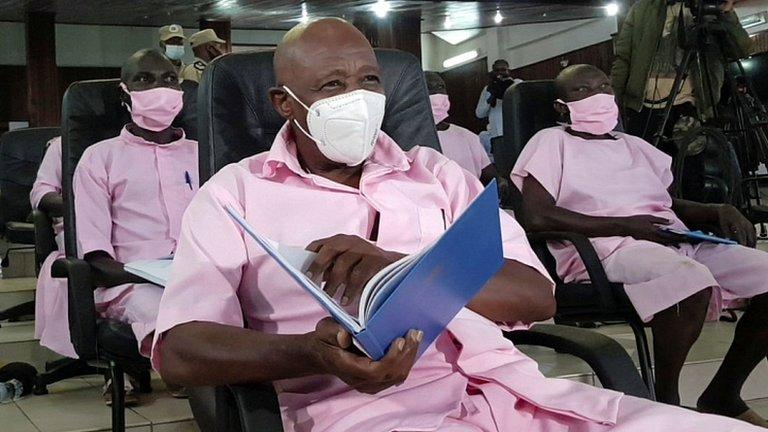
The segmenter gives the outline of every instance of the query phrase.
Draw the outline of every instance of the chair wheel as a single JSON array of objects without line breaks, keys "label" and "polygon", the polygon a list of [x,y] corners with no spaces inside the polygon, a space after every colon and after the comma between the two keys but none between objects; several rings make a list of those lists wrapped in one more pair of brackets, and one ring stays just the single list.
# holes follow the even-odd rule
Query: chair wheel
[{"label": "chair wheel", "polygon": [[46,385],[44,385],[36,384],[33,389],[32,393],[39,396],[41,395],[45,395],[49,393]]}]

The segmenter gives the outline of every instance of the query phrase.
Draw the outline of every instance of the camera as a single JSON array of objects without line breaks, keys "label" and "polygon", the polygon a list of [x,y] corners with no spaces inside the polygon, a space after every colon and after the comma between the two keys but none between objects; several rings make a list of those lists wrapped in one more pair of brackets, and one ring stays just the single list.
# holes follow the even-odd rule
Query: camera
[{"label": "camera", "polygon": [[512,78],[503,78],[496,76],[492,76],[491,82],[488,86],[488,92],[496,99],[503,99],[505,91],[515,82]]},{"label": "camera", "polygon": [[721,12],[720,6],[726,2],[723,0],[669,0],[668,5],[683,3],[690,9],[694,16],[700,17],[707,16],[719,15]]}]

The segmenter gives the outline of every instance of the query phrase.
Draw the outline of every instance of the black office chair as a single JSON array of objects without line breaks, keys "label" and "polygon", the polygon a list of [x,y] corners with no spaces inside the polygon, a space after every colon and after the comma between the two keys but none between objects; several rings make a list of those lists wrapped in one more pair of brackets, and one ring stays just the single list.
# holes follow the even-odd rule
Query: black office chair
[{"label": "black office chair", "polygon": [[[45,151],[45,146],[48,141],[60,134],[60,129],[53,127],[19,129],[8,132],[0,136],[0,230],[9,242],[21,245],[9,248],[3,260],[3,267],[8,265],[9,251],[14,250],[36,249],[36,271],[42,262],[39,253],[46,252],[48,238],[37,238],[35,228],[31,222],[33,217],[29,196]],[[9,320],[17,320],[24,316],[34,315],[34,301],[29,301],[0,311],[0,321]]]},{"label": "black office chair", "polygon": [[150,364],[148,359],[140,355],[135,338],[130,326],[122,322],[99,318],[96,312],[93,293],[95,288],[89,263],[78,258],[77,246],[76,219],[72,182],[75,167],[85,149],[96,142],[117,136],[122,128],[130,119],[120,100],[119,79],[76,82],[70,86],[64,96],[62,107],[62,177],[65,212],[65,240],[66,258],[55,262],[52,270],[54,277],[66,277],[68,281],[69,322],[71,341],[80,359],[99,369],[109,369],[112,379],[112,431],[121,431],[125,430],[124,403],[124,372],[139,379],[139,391],[144,392],[150,391]]},{"label": "black office chair", "polygon": [[[224,56],[212,62],[203,78],[199,92],[200,166],[200,177],[203,182],[224,166],[268,149],[284,121],[273,109],[267,98],[267,90],[276,83],[272,68],[272,53],[243,53]],[[387,96],[386,113],[382,129],[405,148],[420,145],[439,148],[422,71],[418,59],[400,51],[377,49],[376,53],[382,70],[382,78]],[[535,325],[533,330],[512,332],[508,335],[515,343],[544,346],[581,357],[593,368],[603,385],[635,396],[648,398],[648,394],[630,358],[618,343],[605,336],[579,329],[550,325]],[[282,431],[282,426],[277,401],[270,384],[252,386],[229,386],[216,388],[215,422],[221,431]]]},{"label": "black office chair", "polygon": [[[610,282],[592,245],[586,237],[572,232],[539,232],[527,234],[532,246],[556,283],[557,312],[554,321],[559,324],[582,326],[592,326],[599,322],[628,322],[635,336],[642,376],[651,397],[655,395],[651,356],[644,327],[624,291],[623,284]],[[555,96],[554,82],[550,80],[521,82],[509,88],[505,94],[503,104],[504,137],[503,146],[495,156],[497,163],[503,166],[507,177],[524,147],[538,130],[556,125],[557,115],[552,106]],[[589,281],[565,283],[557,274],[555,260],[546,246],[549,241],[569,241],[576,249],[584,264],[589,276]],[[518,192],[518,200],[514,205],[516,212],[521,211]]]}]

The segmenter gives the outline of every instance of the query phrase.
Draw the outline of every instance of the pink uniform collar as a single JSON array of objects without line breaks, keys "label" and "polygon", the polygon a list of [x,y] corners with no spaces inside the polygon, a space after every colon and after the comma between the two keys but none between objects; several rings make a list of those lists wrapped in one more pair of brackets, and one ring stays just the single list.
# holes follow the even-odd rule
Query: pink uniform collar
[{"label": "pink uniform collar", "polygon": [[[264,177],[274,177],[279,167],[283,166],[300,176],[307,176],[306,171],[301,167],[296,154],[296,148],[289,122],[286,122],[279,131],[269,151],[262,170]],[[378,137],[373,153],[365,163],[366,166],[373,164],[396,171],[408,171],[411,161],[404,151],[387,135],[382,130]]]},{"label": "pink uniform collar", "polygon": [[176,140],[166,144],[160,144],[146,140],[133,134],[128,130],[127,125],[123,127],[120,133],[120,138],[127,142],[134,144],[146,145],[157,146],[168,146],[173,145],[186,140],[186,136],[184,130],[180,128],[176,128],[181,131],[181,137]]}]

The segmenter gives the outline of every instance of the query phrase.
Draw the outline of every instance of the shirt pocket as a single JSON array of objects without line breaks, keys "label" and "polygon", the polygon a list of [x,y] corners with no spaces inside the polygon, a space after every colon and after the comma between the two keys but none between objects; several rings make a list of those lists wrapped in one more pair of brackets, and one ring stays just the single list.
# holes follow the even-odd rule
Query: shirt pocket
[{"label": "shirt pocket", "polygon": [[440,237],[445,231],[447,226],[446,221],[445,210],[438,208],[427,208],[419,207],[417,210],[420,235],[419,248],[421,249],[430,245]]}]

